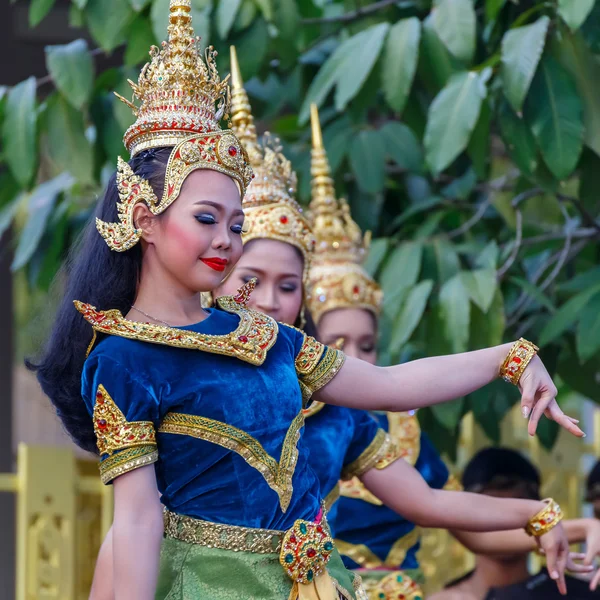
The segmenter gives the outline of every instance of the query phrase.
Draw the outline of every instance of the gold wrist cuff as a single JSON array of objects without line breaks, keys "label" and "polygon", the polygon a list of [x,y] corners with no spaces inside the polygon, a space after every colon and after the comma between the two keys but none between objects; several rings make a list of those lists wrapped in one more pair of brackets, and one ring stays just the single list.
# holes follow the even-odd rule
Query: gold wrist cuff
[{"label": "gold wrist cuff", "polygon": [[551,498],[548,498],[542,501],[547,504],[539,512],[530,519],[525,529],[527,534],[534,537],[539,537],[550,531],[552,529],[563,519],[563,514],[559,505]]},{"label": "gold wrist cuff", "polygon": [[522,375],[532,359],[540,349],[535,345],[521,337],[511,348],[500,369],[500,375],[506,382],[518,385]]}]

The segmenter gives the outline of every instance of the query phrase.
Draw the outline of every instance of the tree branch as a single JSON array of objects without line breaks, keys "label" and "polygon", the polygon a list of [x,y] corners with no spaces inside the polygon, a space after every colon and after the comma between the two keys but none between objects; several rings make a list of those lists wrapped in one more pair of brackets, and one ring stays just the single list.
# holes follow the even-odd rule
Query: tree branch
[{"label": "tree branch", "polygon": [[360,19],[375,13],[388,7],[396,4],[398,0],[381,0],[368,6],[359,8],[354,11],[346,13],[342,15],[329,17],[309,18],[301,20],[301,25],[309,25],[333,23],[341,23],[346,24]]}]

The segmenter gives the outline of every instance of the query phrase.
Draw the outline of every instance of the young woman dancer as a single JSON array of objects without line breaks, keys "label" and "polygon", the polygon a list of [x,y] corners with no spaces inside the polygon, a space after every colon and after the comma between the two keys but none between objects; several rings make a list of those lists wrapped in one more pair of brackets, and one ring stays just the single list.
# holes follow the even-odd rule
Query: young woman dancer
[{"label": "young woman dancer", "polygon": [[[203,310],[198,294],[215,289],[241,257],[243,214],[240,203],[252,178],[247,156],[237,137],[218,126],[229,105],[229,84],[219,79],[211,48],[203,61],[192,31],[190,0],[170,0],[169,42],[152,50],[152,59],[132,86],[141,106],[133,108],[138,119],[123,138],[133,158],[120,164],[97,210],[96,231],[89,227],[68,268],[69,281],[44,356],[35,367],[41,384],[73,438],[85,449],[99,448],[102,480],[115,484],[113,555],[116,600],[192,597],[250,599],[356,598],[352,583],[323,525],[318,482],[308,463],[308,449],[302,439],[302,397],[360,408],[398,411],[444,402],[483,386],[501,374],[521,383],[524,406],[532,411],[531,432],[544,412],[578,436],[583,434],[556,405],[554,384],[531,344],[509,344],[472,353],[428,359],[383,369],[349,357],[246,307],[251,286],[219,301],[218,309]],[[523,521],[549,508],[532,501],[516,509]],[[495,525],[514,526],[514,518],[502,514]],[[517,370],[514,359],[523,347],[523,360]]]}]

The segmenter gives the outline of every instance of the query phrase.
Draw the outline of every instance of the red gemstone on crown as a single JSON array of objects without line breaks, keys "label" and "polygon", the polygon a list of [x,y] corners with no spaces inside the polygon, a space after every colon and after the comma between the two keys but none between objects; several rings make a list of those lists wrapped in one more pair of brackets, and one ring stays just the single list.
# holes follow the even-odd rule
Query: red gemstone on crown
[{"label": "red gemstone on crown", "polygon": [[106,429],[107,425],[107,424],[106,420],[102,419],[99,419],[97,422],[99,428],[102,429]]},{"label": "red gemstone on crown", "polygon": [[359,293],[360,292],[360,288],[358,286],[354,286],[353,288],[353,292],[355,295]]},{"label": "red gemstone on crown", "polygon": [[235,157],[237,154],[237,148],[234,146],[230,146],[228,150],[228,152],[231,157]]},{"label": "red gemstone on crown", "polygon": [[288,222],[288,217],[286,215],[282,215],[280,218],[280,222],[283,224],[287,224]]},{"label": "red gemstone on crown", "polygon": [[316,553],[315,549],[311,548],[309,548],[306,553],[306,555],[310,558],[314,557],[316,554]]},{"label": "red gemstone on crown", "polygon": [[244,335],[242,335],[238,337],[238,340],[242,343],[247,343],[248,341],[248,337]]}]

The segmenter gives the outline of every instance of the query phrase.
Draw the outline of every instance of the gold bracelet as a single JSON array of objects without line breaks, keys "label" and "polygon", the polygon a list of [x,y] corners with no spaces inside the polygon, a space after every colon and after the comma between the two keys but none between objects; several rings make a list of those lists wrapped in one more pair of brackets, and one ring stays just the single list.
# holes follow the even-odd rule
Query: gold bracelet
[{"label": "gold bracelet", "polygon": [[552,529],[563,519],[563,514],[559,505],[551,498],[548,498],[542,501],[547,504],[535,515],[529,520],[525,528],[527,534],[534,537],[539,537],[550,531]]},{"label": "gold bracelet", "polygon": [[515,385],[518,385],[522,375],[530,362],[540,349],[537,346],[521,337],[511,348],[500,369],[500,376],[506,381]]}]

